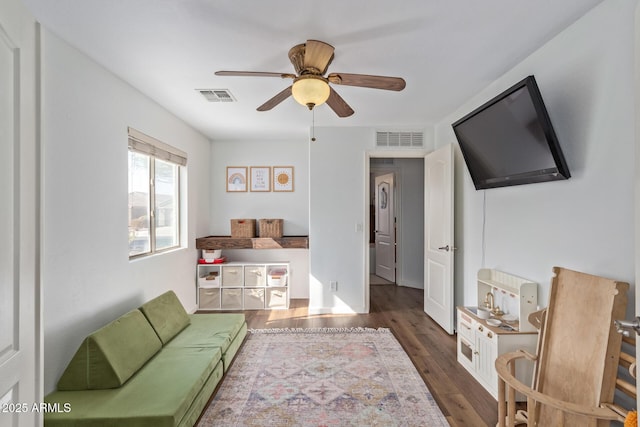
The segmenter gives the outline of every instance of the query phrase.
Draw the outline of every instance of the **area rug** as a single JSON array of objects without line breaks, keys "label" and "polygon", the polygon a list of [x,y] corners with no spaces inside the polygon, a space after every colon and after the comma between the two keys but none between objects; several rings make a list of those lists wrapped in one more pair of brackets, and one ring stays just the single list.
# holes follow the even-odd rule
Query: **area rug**
[{"label": "area rug", "polygon": [[215,397],[200,420],[199,426],[279,426],[448,426],[445,418],[407,355],[389,329],[350,328],[346,329],[272,329],[250,330],[246,342],[233,363]]}]

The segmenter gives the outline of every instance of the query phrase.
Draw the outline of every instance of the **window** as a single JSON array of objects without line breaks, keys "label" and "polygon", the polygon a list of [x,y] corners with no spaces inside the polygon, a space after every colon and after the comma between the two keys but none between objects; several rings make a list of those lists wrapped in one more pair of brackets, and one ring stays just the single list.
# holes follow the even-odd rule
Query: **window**
[{"label": "window", "polygon": [[129,128],[128,179],[128,215],[129,257],[132,258],[164,251],[180,246],[180,178],[181,167],[186,165],[186,154],[155,139]]}]

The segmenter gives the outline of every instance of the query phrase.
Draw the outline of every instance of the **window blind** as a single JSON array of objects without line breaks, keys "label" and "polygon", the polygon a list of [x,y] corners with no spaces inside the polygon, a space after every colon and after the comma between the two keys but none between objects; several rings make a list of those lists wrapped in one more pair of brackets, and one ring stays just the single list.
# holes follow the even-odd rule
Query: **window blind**
[{"label": "window blind", "polygon": [[128,140],[129,150],[153,156],[159,159],[177,164],[181,166],[186,166],[187,162],[187,154],[180,150],[132,128],[128,127]]}]

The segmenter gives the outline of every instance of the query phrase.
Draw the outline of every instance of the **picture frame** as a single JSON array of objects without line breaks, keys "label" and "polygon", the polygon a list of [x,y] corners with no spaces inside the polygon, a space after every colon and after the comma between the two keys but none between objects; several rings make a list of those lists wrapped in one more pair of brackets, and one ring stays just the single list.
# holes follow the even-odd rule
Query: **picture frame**
[{"label": "picture frame", "polygon": [[273,175],[273,192],[294,192],[294,166],[273,166],[272,177]]},{"label": "picture frame", "polygon": [[250,192],[271,192],[271,167],[265,166],[250,166]]},{"label": "picture frame", "polygon": [[247,181],[247,166],[228,166],[226,170],[226,192],[246,192],[248,188]]}]

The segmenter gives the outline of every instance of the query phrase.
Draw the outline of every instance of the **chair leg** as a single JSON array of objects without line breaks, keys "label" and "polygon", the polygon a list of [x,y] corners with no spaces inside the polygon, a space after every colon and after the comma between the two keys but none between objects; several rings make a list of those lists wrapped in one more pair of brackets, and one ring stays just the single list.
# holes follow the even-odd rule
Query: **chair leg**
[{"label": "chair leg", "polygon": [[496,427],[505,427],[504,424],[505,416],[507,415],[506,412],[504,397],[504,389],[506,384],[502,378],[498,377],[498,424],[496,424]]},{"label": "chair leg", "polygon": [[527,425],[534,426],[537,424],[537,402],[533,399],[529,397],[527,399]]},{"label": "chair leg", "polygon": [[[507,401],[508,403],[508,427],[515,427],[516,411],[516,406],[515,389],[509,385],[507,389],[508,391]],[[515,376],[515,363],[511,363],[509,366],[511,375]]]}]

